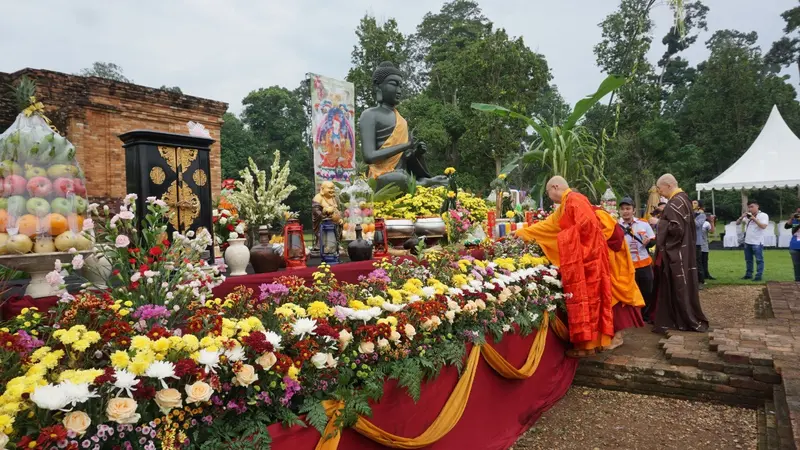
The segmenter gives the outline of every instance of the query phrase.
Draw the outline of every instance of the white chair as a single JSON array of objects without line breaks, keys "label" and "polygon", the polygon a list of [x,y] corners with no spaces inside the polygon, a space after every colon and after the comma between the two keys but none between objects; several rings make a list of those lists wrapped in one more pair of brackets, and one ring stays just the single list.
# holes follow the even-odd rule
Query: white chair
[{"label": "white chair", "polygon": [[764,231],[767,233],[764,237],[764,247],[777,247],[777,240],[776,227],[774,221],[769,221],[766,229]]},{"label": "white chair", "polygon": [[725,226],[725,234],[723,242],[723,246],[726,248],[735,248],[739,247],[739,237],[742,233],[741,226],[737,225],[736,222],[731,222]]},{"label": "white chair", "polygon": [[787,248],[790,246],[790,242],[792,237],[791,229],[786,229],[785,226],[786,222],[785,220],[778,223],[778,248]]}]

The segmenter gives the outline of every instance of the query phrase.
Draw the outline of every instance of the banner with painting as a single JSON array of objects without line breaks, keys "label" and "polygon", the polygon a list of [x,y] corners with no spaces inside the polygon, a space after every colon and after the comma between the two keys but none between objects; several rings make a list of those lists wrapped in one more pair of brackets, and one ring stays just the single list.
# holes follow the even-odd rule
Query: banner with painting
[{"label": "banner with painting", "polygon": [[353,84],[314,74],[309,74],[311,93],[312,115],[312,132],[314,156],[315,183],[317,191],[323,181],[345,182],[349,181],[356,171],[356,145],[354,127],[355,108],[354,103],[355,93]]}]

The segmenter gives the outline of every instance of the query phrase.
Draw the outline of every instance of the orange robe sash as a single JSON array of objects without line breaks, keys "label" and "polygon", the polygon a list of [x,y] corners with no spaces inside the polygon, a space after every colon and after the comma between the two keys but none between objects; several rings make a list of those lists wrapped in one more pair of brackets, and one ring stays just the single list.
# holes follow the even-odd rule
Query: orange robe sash
[{"label": "orange robe sash", "polygon": [[[409,141],[407,121],[395,110],[396,123],[393,132],[380,148],[386,148],[401,144],[405,144]],[[398,163],[404,154],[401,152],[382,161],[369,165],[369,177],[374,179],[387,173],[394,171]]]}]

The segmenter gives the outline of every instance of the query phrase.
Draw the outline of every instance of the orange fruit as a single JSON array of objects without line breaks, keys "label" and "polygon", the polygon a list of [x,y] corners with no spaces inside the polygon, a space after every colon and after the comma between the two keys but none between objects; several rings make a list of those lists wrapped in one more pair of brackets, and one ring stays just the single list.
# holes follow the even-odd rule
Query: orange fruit
[{"label": "orange fruit", "polygon": [[39,219],[35,216],[30,214],[26,214],[19,218],[17,224],[19,229],[19,233],[31,237],[35,236],[38,232],[39,226]]},{"label": "orange fruit", "polygon": [[72,231],[80,234],[82,232],[83,228],[84,219],[83,215],[77,214],[72,214],[67,218],[68,228],[72,229],[73,226],[77,228]]},{"label": "orange fruit", "polygon": [[69,230],[68,220],[63,215],[56,213],[51,213],[46,216],[43,220],[44,221],[43,225],[46,232],[47,230],[51,236],[58,236],[63,233]]},{"label": "orange fruit", "polygon": [[6,232],[8,221],[8,212],[5,210],[0,210],[0,232]]}]

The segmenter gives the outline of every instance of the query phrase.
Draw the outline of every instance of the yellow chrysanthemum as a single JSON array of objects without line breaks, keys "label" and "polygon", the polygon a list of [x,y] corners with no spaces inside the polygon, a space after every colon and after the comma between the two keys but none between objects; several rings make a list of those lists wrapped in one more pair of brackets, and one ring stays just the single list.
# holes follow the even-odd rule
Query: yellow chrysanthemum
[{"label": "yellow chrysanthemum", "polygon": [[152,347],[153,351],[160,353],[166,353],[170,348],[170,343],[168,339],[163,337],[152,343]]},{"label": "yellow chrysanthemum", "polygon": [[136,350],[148,350],[151,346],[151,341],[148,336],[144,336],[138,335],[140,336],[134,336],[131,341],[130,348]]},{"label": "yellow chrysanthemum", "polygon": [[182,336],[182,340],[184,344],[185,348],[188,352],[194,352],[198,350],[199,346],[199,341],[197,337],[191,334],[187,334]]},{"label": "yellow chrysanthemum", "polygon": [[384,298],[380,296],[376,296],[372,297],[369,297],[366,302],[368,306],[374,307],[378,307],[382,306],[385,302]]},{"label": "yellow chrysanthemum", "polygon": [[327,306],[324,302],[320,301],[315,301],[310,304],[307,309],[308,315],[312,318],[316,319],[328,317],[333,314],[333,309]]},{"label": "yellow chrysanthemum", "polygon": [[293,365],[289,367],[287,374],[291,379],[296,380],[298,379],[298,374],[299,376],[300,369],[298,368],[294,365]]},{"label": "yellow chrysanthemum", "polygon": [[361,301],[357,300],[353,299],[355,300],[351,300],[348,302],[348,306],[353,309],[358,310],[368,309],[368,306]]},{"label": "yellow chrysanthemum", "polygon": [[68,370],[61,373],[58,378],[58,382],[69,381],[75,384],[88,383],[93,383],[96,378],[104,374],[104,370],[94,369],[90,369],[88,370]]},{"label": "yellow chrysanthemum", "polygon": [[444,174],[447,175],[451,175],[455,173],[456,171],[456,169],[452,167],[448,167],[444,170]]},{"label": "yellow chrysanthemum", "polygon": [[399,304],[403,303],[403,297],[401,292],[395,289],[387,289],[387,292],[390,296],[393,304]]},{"label": "yellow chrysanthemum", "polygon": [[7,435],[11,434],[13,430],[13,426],[15,418],[9,415],[5,414],[0,414],[0,431]]},{"label": "yellow chrysanthemum", "polygon": [[120,369],[124,369],[127,368],[130,362],[130,358],[127,352],[119,351],[115,351],[110,357],[111,362],[113,367]]}]

